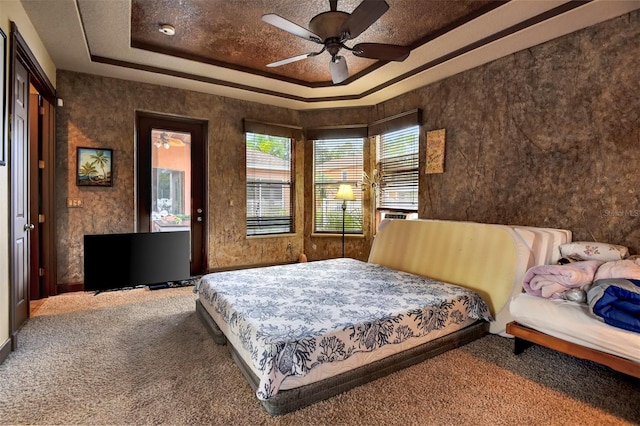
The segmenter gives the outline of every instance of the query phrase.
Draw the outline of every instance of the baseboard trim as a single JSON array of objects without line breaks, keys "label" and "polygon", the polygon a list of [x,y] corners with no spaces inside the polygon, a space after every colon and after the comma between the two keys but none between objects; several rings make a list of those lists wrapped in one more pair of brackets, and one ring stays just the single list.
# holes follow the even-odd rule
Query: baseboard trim
[{"label": "baseboard trim", "polygon": [[[263,267],[284,265],[298,263],[297,261],[286,261],[284,262],[276,262],[256,264],[244,265],[238,265],[208,269],[206,273],[224,272],[228,271],[246,269],[258,268]],[[84,283],[57,283],[57,294],[73,292],[85,291]],[[194,278],[193,276],[190,278]]]},{"label": "baseboard trim", "polygon": [[264,267],[286,265],[291,264],[298,263],[298,261],[286,261],[282,262],[275,262],[255,264],[235,265],[231,266],[208,269],[206,273],[226,272],[229,271],[246,269],[250,269]]},{"label": "baseboard trim", "polygon": [[8,357],[11,352],[11,340],[9,337],[0,347],[0,364],[2,364],[7,357]]},{"label": "baseboard trim", "polygon": [[57,294],[73,292],[84,291],[84,283],[69,283],[67,284],[58,284],[57,287]]}]

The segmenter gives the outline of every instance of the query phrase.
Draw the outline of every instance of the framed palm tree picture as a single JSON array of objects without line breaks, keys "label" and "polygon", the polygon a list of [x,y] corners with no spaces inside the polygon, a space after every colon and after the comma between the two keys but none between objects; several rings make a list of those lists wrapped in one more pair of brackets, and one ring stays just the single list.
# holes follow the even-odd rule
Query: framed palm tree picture
[{"label": "framed palm tree picture", "polygon": [[112,149],[95,148],[77,147],[77,186],[92,186],[101,187],[113,185],[112,173],[113,161],[113,153]]}]

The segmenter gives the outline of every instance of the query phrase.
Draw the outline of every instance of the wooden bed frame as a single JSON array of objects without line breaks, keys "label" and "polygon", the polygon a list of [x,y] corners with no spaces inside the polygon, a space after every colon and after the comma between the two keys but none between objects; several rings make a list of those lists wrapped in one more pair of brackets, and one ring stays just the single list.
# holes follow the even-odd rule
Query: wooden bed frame
[{"label": "wooden bed frame", "polygon": [[514,352],[517,356],[534,343],[578,358],[585,359],[607,366],[615,370],[640,379],[640,364],[627,359],[572,343],[546,334],[512,321],[506,325],[506,329],[507,333],[515,336],[514,347]]},{"label": "wooden bed frame", "polygon": [[[489,334],[489,322],[479,321],[457,332],[444,336],[402,352],[390,356],[358,368],[354,370],[294,389],[279,391],[272,399],[260,401],[267,412],[273,416],[285,414],[337,395],[355,387],[362,385],[461,346]],[[226,338],[199,300],[196,300],[196,313],[208,330],[214,341],[218,344],[227,346],[232,357],[254,392],[258,389],[259,379],[246,364],[231,344],[227,344]]]}]

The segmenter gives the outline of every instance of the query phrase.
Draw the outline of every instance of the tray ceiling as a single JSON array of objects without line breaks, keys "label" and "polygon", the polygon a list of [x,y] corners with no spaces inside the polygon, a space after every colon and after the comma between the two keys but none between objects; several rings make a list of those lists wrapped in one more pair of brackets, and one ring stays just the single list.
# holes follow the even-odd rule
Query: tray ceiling
[{"label": "tray ceiling", "polygon": [[[275,13],[307,29],[311,18],[329,10],[329,0],[294,1],[249,0],[245,1],[211,0],[184,0],[176,7],[176,0],[133,0],[131,18],[131,46],[138,48],[177,56],[315,87],[332,85],[328,67],[330,57],[327,53],[276,68],[267,68],[266,64],[290,57],[320,50],[317,44],[291,34],[263,22],[260,17],[267,13]],[[391,0],[389,10],[369,28],[347,45],[365,42],[396,44],[404,46],[418,47],[447,29],[452,29],[506,2],[483,0],[463,1]],[[347,61],[352,81],[369,68],[378,65],[376,60],[358,57],[344,51]],[[351,12],[360,4],[361,0],[338,0],[338,11]],[[176,28],[175,36],[166,36],[157,30],[161,23],[170,24]]]},{"label": "tray ceiling", "polygon": [[[338,85],[331,83],[328,53],[275,68],[265,67],[268,63],[301,54],[318,51],[319,45],[262,22],[261,15],[275,13],[305,28],[309,28],[309,20],[316,15],[329,10],[329,0],[108,0],[22,0],[22,4],[57,68],[158,84],[300,109],[344,107],[375,104],[456,73],[636,9],[640,2],[595,0],[590,2],[579,1],[409,0],[388,0],[389,10],[358,37],[346,43],[349,47],[364,42],[404,45],[412,48],[409,56],[404,62],[387,62],[357,57],[347,51],[343,52],[349,68],[349,78]],[[337,0],[337,10],[350,13],[360,4],[361,0]],[[163,23],[175,26],[175,35],[168,36],[158,31]]]}]

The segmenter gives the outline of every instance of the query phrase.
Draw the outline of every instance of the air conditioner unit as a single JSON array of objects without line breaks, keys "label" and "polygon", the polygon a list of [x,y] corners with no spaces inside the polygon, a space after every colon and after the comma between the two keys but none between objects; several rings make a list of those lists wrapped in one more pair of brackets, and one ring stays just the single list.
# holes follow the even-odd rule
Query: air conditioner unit
[{"label": "air conditioner unit", "polygon": [[404,212],[400,212],[389,211],[385,212],[381,212],[381,220],[386,219],[405,219],[409,220],[416,219],[418,218],[418,214],[415,212],[409,212],[411,213]]}]

